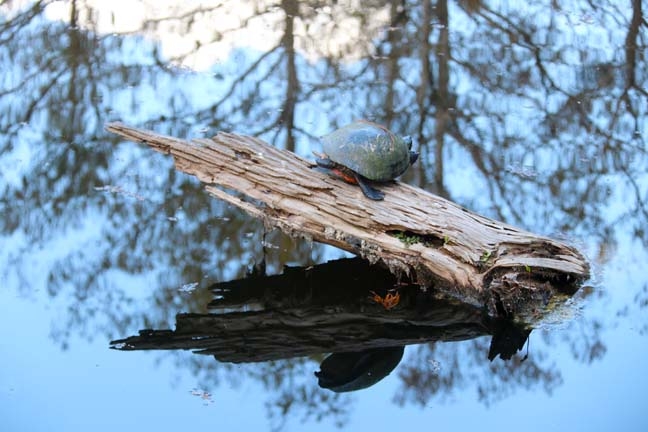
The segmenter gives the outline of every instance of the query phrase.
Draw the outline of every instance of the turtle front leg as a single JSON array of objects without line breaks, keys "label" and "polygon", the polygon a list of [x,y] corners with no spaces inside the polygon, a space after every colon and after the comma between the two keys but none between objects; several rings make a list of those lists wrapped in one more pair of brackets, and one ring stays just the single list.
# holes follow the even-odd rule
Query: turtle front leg
[{"label": "turtle front leg", "polygon": [[370,199],[378,201],[384,199],[384,193],[376,189],[369,184],[367,179],[356,173],[354,173],[356,182],[360,187],[365,196]]}]

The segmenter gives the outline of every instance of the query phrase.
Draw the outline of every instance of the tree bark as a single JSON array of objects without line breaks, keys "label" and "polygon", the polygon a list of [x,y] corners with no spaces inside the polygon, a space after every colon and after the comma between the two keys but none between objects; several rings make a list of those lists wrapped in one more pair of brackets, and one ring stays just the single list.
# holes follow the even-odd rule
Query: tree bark
[{"label": "tree bark", "polygon": [[196,139],[191,142],[116,123],[109,123],[107,130],[130,140],[143,143],[160,152],[172,155],[178,170],[194,176],[208,185],[206,189],[212,195],[236,206],[262,220],[267,226],[276,227],[291,235],[335,246],[363,257],[373,263],[381,260],[394,274],[406,274],[409,279],[424,287],[442,290],[473,304],[488,306],[491,311],[514,311],[516,302],[545,290],[548,283],[555,289],[574,293],[580,282],[589,276],[589,265],[579,251],[563,242],[534,234],[474,213],[452,202],[418,188],[396,181],[379,187],[385,194],[385,201],[372,201],[365,198],[359,188],[345,183],[312,169],[314,163],[287,151],[276,148],[256,138],[221,131],[213,139]]}]

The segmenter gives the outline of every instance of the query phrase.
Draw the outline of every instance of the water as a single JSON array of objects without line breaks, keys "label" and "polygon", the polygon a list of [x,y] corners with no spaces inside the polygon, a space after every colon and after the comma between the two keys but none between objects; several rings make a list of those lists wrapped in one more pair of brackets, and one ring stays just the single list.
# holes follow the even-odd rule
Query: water
[{"label": "water", "polygon": [[[217,428],[225,430],[340,430],[414,428],[445,430],[501,429],[646,430],[648,302],[646,110],[646,26],[637,23],[639,2],[603,3],[593,10],[586,1],[570,1],[555,10],[548,1],[525,6],[494,2],[463,9],[454,3],[407,3],[404,10],[364,5],[356,11],[343,2],[319,7],[286,3],[249,20],[255,9],[232,1],[196,15],[193,4],[156,9],[143,2],[126,11],[88,1],[73,14],[67,1],[29,10],[16,3],[1,5],[0,56],[0,335],[0,423],[6,431],[40,431]],[[167,157],[103,132],[104,123],[115,120],[184,138],[211,136],[220,129],[248,133],[309,158],[319,136],[357,118],[371,118],[412,136],[421,157],[402,180],[446,197],[474,211],[540,234],[565,239],[580,248],[592,264],[592,276],[566,309],[531,332],[529,346],[509,361],[487,359],[490,338],[407,346],[398,368],[374,386],[357,392],[338,394],[319,388],[313,373],[326,353],[273,362],[233,364],[185,351],[119,351],[109,349],[110,341],[134,335],[141,329],[174,329],[178,313],[206,313],[213,283],[239,279],[265,259],[268,274],[280,273],[284,265],[313,265],[348,255],[338,250],[266,231],[261,223],[208,196],[196,180],[177,172]],[[143,25],[141,18],[195,17],[193,26],[184,18]],[[368,17],[360,31],[358,13]]]}]

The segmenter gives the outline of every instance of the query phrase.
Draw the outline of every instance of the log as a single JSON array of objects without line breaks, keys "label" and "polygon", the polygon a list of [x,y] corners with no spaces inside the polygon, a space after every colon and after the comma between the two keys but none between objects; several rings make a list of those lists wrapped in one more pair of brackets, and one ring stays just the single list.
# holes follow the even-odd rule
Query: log
[{"label": "log", "polygon": [[109,123],[105,129],[129,140],[145,144],[157,151],[172,155],[177,169],[194,176],[205,183],[208,194],[238,207],[261,220],[269,227],[275,227],[290,235],[335,246],[364,258],[372,263],[381,262],[395,274],[403,274],[421,286],[441,290],[472,304],[486,306],[491,314],[514,314],[520,304],[530,297],[545,296],[548,291],[574,292],[589,275],[589,265],[580,252],[564,242],[534,234],[474,213],[450,201],[421,189],[396,181],[379,187],[385,194],[385,201],[372,201],[365,198],[357,186],[349,185],[313,169],[316,164],[291,152],[273,147],[258,138],[220,131],[213,139],[184,140],[116,123]]}]

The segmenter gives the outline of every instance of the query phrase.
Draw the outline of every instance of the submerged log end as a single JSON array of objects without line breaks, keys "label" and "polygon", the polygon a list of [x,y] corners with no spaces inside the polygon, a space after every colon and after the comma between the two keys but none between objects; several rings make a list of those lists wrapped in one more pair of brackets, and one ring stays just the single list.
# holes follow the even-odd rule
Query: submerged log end
[{"label": "submerged log end", "polygon": [[555,299],[573,295],[590,275],[589,263],[578,250],[562,243],[551,243],[543,242],[542,246],[537,244],[523,252],[518,250],[516,254],[495,258],[493,266],[484,273],[484,285],[486,287],[482,301],[491,316],[524,317],[532,316],[539,310],[545,308]]}]

